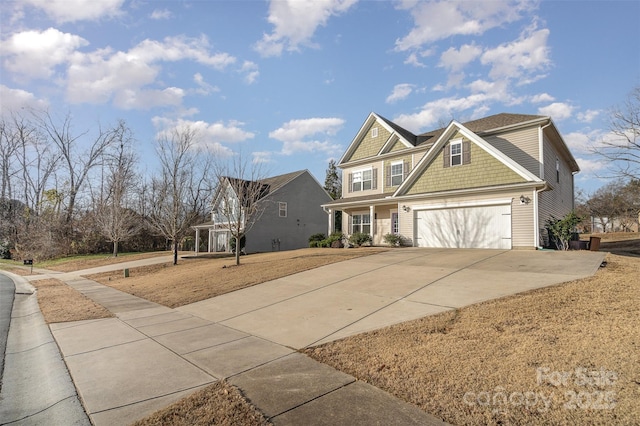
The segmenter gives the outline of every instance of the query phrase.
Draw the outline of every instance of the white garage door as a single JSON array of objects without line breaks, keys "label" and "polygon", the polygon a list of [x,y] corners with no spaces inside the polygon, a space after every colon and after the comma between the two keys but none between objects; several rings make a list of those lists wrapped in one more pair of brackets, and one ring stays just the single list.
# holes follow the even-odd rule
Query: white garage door
[{"label": "white garage door", "polygon": [[422,247],[467,248],[486,248],[511,249],[511,205],[493,205],[491,206],[450,208],[433,210],[418,210],[415,214],[416,240],[417,246]]}]

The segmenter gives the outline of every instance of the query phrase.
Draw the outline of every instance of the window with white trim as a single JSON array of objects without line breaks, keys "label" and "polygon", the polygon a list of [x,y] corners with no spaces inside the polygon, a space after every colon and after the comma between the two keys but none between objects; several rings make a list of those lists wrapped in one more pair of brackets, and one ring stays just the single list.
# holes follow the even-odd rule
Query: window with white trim
[{"label": "window with white trim", "polygon": [[462,141],[460,138],[459,140],[451,141],[450,148],[450,165],[453,166],[462,165]]},{"label": "window with white trim", "polygon": [[371,230],[371,218],[370,214],[358,214],[352,216],[352,220],[351,233],[361,232],[362,233],[370,234]]},{"label": "window with white trim", "polygon": [[377,127],[373,127],[371,130],[371,137],[374,138],[378,137],[378,129]]},{"label": "window with white trim", "polygon": [[279,217],[287,217],[287,203],[285,202],[280,202],[278,203],[279,213]]},{"label": "window with white trim", "polygon": [[372,180],[373,176],[372,169],[367,169],[369,170],[364,170],[352,173],[352,191],[354,192],[358,191],[371,190],[372,188]]},{"label": "window with white trim", "polygon": [[403,163],[404,162],[400,161],[399,162],[395,162],[391,164],[391,186],[397,186],[401,184],[402,183],[404,174],[403,173]]}]

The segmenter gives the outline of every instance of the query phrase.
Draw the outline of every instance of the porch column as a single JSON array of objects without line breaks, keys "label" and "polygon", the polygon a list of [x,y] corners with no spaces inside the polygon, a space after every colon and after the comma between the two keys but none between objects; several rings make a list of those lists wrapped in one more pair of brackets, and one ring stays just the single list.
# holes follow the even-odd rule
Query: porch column
[{"label": "porch column", "polygon": [[195,245],[194,243],[195,249],[195,254],[198,255],[199,251],[199,246],[200,230],[199,228],[195,228]]},{"label": "porch column", "polygon": [[332,234],[334,232],[335,222],[335,216],[334,211],[333,209],[329,209],[328,222],[328,235]]},{"label": "porch column", "polygon": [[209,227],[208,238],[208,252],[211,253],[212,249],[212,234],[213,230],[210,228]]},{"label": "porch column", "polygon": [[375,210],[375,206],[371,204],[370,208],[371,234],[372,239],[376,233],[376,229]]}]

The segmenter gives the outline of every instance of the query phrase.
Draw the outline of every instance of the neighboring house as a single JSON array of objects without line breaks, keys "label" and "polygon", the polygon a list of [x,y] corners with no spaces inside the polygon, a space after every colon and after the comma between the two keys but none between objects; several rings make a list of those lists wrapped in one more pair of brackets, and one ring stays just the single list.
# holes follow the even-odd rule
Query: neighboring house
[{"label": "neighboring house", "polygon": [[[258,212],[255,218],[249,218],[248,222],[253,224],[245,233],[246,241],[245,252],[249,253],[286,250],[308,247],[308,239],[311,234],[326,232],[327,226],[327,215],[320,205],[332,199],[308,170],[295,172],[263,179],[256,182],[243,181],[226,177],[222,179],[212,202],[211,221],[194,226],[196,233],[196,241],[200,243],[200,235],[203,231],[207,233],[207,252],[231,252],[229,222],[223,213],[229,203],[237,207],[239,203],[234,189],[244,186],[235,184],[242,181],[248,187],[259,185]],[[196,254],[199,250],[199,244],[196,244]]]},{"label": "neighboring house", "polygon": [[548,244],[544,222],[551,217],[560,218],[574,209],[574,174],[580,171],[578,166],[550,117],[503,113],[464,123],[453,121],[445,128],[417,135],[372,112],[365,121],[338,164],[343,172],[343,198],[324,204],[330,215],[336,210],[343,211],[343,230],[349,234],[357,231],[371,234],[374,244],[383,244],[383,235],[390,233],[401,235],[404,246],[439,247],[533,249]]}]

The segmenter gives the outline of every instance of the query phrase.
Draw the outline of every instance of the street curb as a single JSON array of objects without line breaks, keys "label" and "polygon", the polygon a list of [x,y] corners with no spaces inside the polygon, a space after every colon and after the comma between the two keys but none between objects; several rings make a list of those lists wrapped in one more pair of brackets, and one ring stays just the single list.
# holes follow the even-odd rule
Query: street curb
[{"label": "street curb", "polygon": [[49,425],[53,424],[76,425],[92,425],[81,404],[63,358],[49,328],[46,324],[38,305],[36,290],[23,277],[3,271],[1,273],[13,280],[15,285],[15,297],[12,310],[5,355],[5,365],[0,396],[0,413],[1,425]]}]

